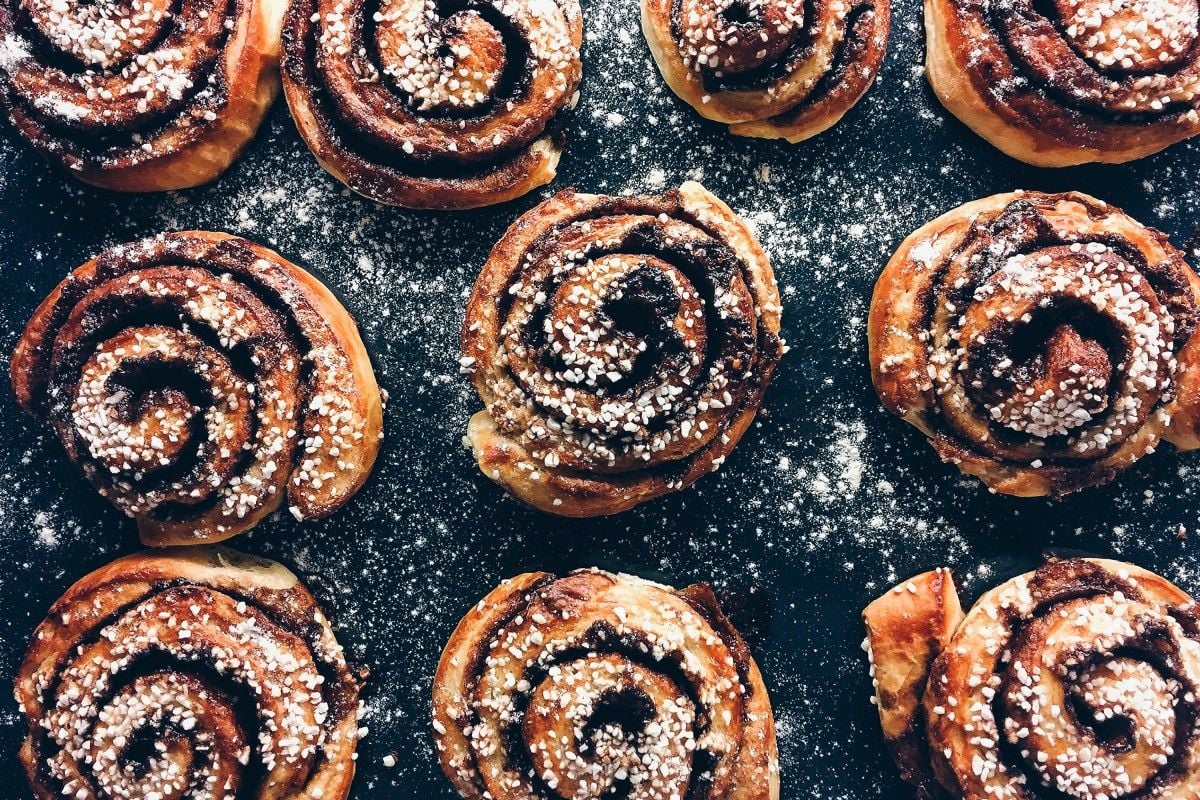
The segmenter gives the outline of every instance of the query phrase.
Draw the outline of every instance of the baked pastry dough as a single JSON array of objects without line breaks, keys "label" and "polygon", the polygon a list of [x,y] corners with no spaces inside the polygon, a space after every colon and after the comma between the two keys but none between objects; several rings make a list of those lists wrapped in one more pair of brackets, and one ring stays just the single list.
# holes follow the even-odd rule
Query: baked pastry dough
[{"label": "baked pastry dough", "polygon": [[309,274],[268,249],[228,234],[195,231],[162,235],[111,248],[72,272],[36,310],[14,352],[10,372],[19,407],[52,425],[68,455],[103,496],[137,521],[143,543],[158,545],[220,541],[248,529],[286,500],[297,518],[324,517],[343,505],[364,483],[374,463],[382,434],[381,395],[354,321],[329,290]]},{"label": "baked pastry dough", "polygon": [[514,800],[538,797],[590,800],[619,796],[646,800],[703,797],[713,800],[778,800],[779,779],[772,709],[762,678],[744,642],[721,612],[712,591],[702,584],[679,590],[625,575],[589,570],[559,578],[545,573],[524,574],[502,584],[467,613],[453,633],[439,663],[433,687],[433,725],[438,756],[448,778],[467,800]]},{"label": "baked pastry dough", "polygon": [[607,197],[564,191],[522,216],[496,245],[471,294],[462,333],[463,370],[470,375],[487,408],[471,419],[466,437],[483,472],[522,501],[554,514],[578,517],[613,514],[688,485],[720,466],[753,420],[782,353],[779,297],[768,259],[749,229],[727,206],[696,183],[688,183],[659,197]]},{"label": "baked pastry dough", "polygon": [[1197,700],[1194,693],[1200,679],[1200,630],[1193,600],[1165,579],[1130,564],[1099,559],[1054,561],[987,592],[963,618],[949,573],[941,569],[904,582],[867,607],[864,613],[881,722],[906,779],[917,787],[919,797],[982,800],[1186,798],[1200,793],[1200,739],[1196,730]]},{"label": "baked pastry dough", "polygon": [[551,181],[564,145],[566,122],[577,101],[581,73],[582,20],[578,0],[467,0],[451,4],[388,0],[371,5],[360,0],[290,0],[284,43],[284,89],[299,132],[323,167],[355,191],[379,202],[421,209],[464,209],[504,202]]},{"label": "baked pastry dough", "polygon": [[19,754],[37,799],[86,798],[229,800],[250,796],[280,800],[346,800],[354,773],[361,680],[348,667],[330,625],[310,593],[281,565],[221,548],[183,548],[132,555],[114,562],[77,581],[55,604],[36,631],[16,680],[15,693],[29,731]]},{"label": "baked pastry dough", "polygon": [[890,0],[641,0],[642,28],[653,56],[668,86],[705,118],[729,124],[733,134],[800,142],[831,128],[862,98],[874,82],[886,52],[890,26]]},{"label": "baked pastry dough", "polygon": [[1184,451],[1200,447],[1200,337],[1195,337],[1200,280],[1165,236],[1136,222],[1116,208],[1080,193],[1049,195],[1029,192],[1000,195],[965,205],[925,226],[904,241],[880,277],[872,301],[869,325],[870,359],[873,381],[885,406],[925,433],[942,458],[1002,493],[1020,496],[1061,495],[1110,481],[1165,439]]},{"label": "baked pastry dough", "polygon": [[228,167],[253,136],[279,89],[278,67],[284,0],[178,0],[63,2],[56,0],[11,0],[0,5],[0,104],[19,134],[49,160],[60,165],[82,181],[108,189],[137,192],[182,189],[212,181]]},{"label": "baked pastry dough", "polygon": [[1119,163],[1145,157],[1200,132],[1200,9],[1195,0],[1010,0],[1001,4],[984,0],[925,0],[927,39],[927,74],[933,89],[947,109],[994,146],[1017,159],[1039,166],[1059,167],[1091,162]]}]

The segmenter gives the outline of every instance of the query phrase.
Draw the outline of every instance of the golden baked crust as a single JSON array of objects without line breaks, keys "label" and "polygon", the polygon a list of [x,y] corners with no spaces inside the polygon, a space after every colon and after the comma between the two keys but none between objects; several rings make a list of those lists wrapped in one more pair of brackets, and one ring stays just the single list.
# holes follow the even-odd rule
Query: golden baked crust
[{"label": "golden baked crust", "polygon": [[642,29],[659,69],[670,88],[705,118],[729,124],[734,135],[785,139],[796,144],[832,127],[862,98],[874,82],[886,52],[890,28],[889,0],[771,0],[749,3],[738,0],[641,0]]},{"label": "golden baked crust", "polygon": [[[1200,632],[1191,598],[1163,578],[1128,563],[1098,559],[1051,560],[1037,571],[1021,575],[985,593],[946,640],[946,617],[941,614],[943,587],[922,577],[894,589],[872,605],[905,624],[871,624],[868,634],[885,727],[924,732],[924,752],[937,783],[914,781],[921,796],[976,800],[1030,800],[1037,797],[1178,798],[1194,796],[1200,786],[1200,740],[1194,725],[1197,703],[1193,691],[1200,676]],[[924,685],[921,705],[903,704],[903,718],[888,721],[885,684],[902,680],[910,687]],[[914,663],[927,661],[926,642],[945,642],[925,675],[894,674],[892,661],[908,652]]]},{"label": "golden baked crust", "polygon": [[950,570],[941,568],[912,578],[871,603],[862,614],[868,633],[866,645],[883,733],[904,780],[914,785],[921,797],[935,797],[936,787],[930,767],[923,718],[919,712],[933,660],[946,649],[964,616]]},{"label": "golden baked crust", "polygon": [[329,623],[308,590],[283,566],[225,548],[164,549],[121,558],[79,580],[56,602],[35,633],[14,685],[17,699],[30,731],[19,753],[37,800],[56,800],[63,797],[121,797],[130,800],[182,796],[202,800],[257,796],[289,800],[345,800],[353,778],[361,681],[349,669]]},{"label": "golden baked crust", "polygon": [[1046,10],[1056,5],[1023,0],[997,5],[981,0],[926,0],[927,74],[934,91],[948,110],[989,142],[1012,157],[1038,166],[1059,167],[1091,162],[1119,163],[1141,158],[1200,133],[1200,51],[1197,27],[1199,21],[1196,3],[1159,0],[1131,3],[1085,0],[1059,5],[1058,18]]},{"label": "golden baked crust", "polygon": [[444,772],[464,798],[502,800],[543,796],[598,800],[625,785],[634,797],[661,799],[700,796],[718,800],[779,800],[779,779],[773,717],[765,686],[748,648],[720,610],[711,589],[702,585],[677,590],[630,576],[585,569],[560,578],[544,573],[524,574],[502,584],[467,613],[446,644],[434,681],[432,713],[436,747]]},{"label": "golden baked crust", "polygon": [[38,307],[17,345],[10,366],[18,406],[52,425],[70,458],[101,493],[137,521],[142,541],[154,545],[220,541],[250,528],[287,499],[297,518],[324,517],[343,505],[364,483],[375,461],[382,433],[382,402],[370,361],[352,318],[332,293],[310,274],[266,248],[227,234],[192,231],[153,237],[111,248],[73,271]]},{"label": "golden baked crust", "polygon": [[688,485],[720,466],[753,420],[782,352],[779,297],[768,259],[749,229],[727,206],[696,183],[656,197],[607,197],[564,191],[520,217],[497,244],[474,285],[462,331],[463,369],[470,375],[487,409],[471,419],[467,436],[483,473],[526,503],[549,513],[578,517],[614,514]]},{"label": "golden baked crust", "polygon": [[[257,129],[279,90],[279,50],[285,0],[185,0],[176,6],[156,0],[139,5],[136,12],[123,5],[106,4],[101,15],[93,4],[61,6],[49,0],[0,4],[0,34],[6,53],[0,60],[0,104],[19,134],[47,158],[88,184],[125,192],[165,191],[193,187],[216,179],[238,156]],[[74,71],[61,65],[75,60],[84,66]]]},{"label": "golden baked crust", "polygon": [[1053,195],[1019,191],[967,204],[926,225],[904,241],[879,278],[872,301],[868,332],[872,378],[884,406],[924,432],[942,458],[1001,493],[1022,496],[1061,495],[1110,481],[1165,439],[1183,450],[1198,447],[1200,337],[1195,337],[1200,280],[1165,236],[1136,222],[1116,208],[1080,193]]},{"label": "golden baked crust", "polygon": [[287,101],[303,139],[324,168],[356,192],[379,202],[419,209],[467,209],[508,201],[552,180],[565,142],[565,126],[577,100],[581,74],[582,18],[578,0],[516,0],[442,9],[435,4],[410,4],[388,0],[377,6],[343,0],[291,0],[284,36],[283,81]]}]

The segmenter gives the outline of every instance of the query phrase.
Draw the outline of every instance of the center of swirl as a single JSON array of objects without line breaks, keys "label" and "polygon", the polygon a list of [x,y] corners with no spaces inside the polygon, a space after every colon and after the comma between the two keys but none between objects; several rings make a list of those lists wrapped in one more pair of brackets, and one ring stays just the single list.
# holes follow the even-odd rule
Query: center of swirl
[{"label": "center of swirl", "polygon": [[1010,356],[997,364],[992,376],[998,379],[1006,368],[1013,383],[1000,401],[985,405],[993,419],[1011,429],[1041,438],[1065,435],[1089,422],[1109,406],[1108,389],[1113,372],[1105,346],[1093,339],[1086,338],[1070,325],[1061,325],[1055,328],[1045,343],[1020,364],[1013,364]]},{"label": "center of swirl", "polygon": [[383,71],[410,100],[411,105],[418,111],[438,111],[467,110],[486,103],[503,77],[508,64],[506,44],[500,31],[478,11],[469,9],[458,11],[444,18],[440,16],[436,3],[423,0],[385,0],[375,18],[377,24],[375,36]]},{"label": "center of swirl", "polygon": [[763,66],[780,57],[794,44],[804,25],[804,0],[681,0],[680,11],[682,27],[681,54],[692,67],[719,72],[746,72]]},{"label": "center of swirl", "polygon": [[552,311],[544,323],[546,333],[563,366],[562,377],[567,384],[585,386],[605,393],[637,375],[641,357],[675,343],[691,349],[704,338],[704,315],[697,296],[677,269],[655,257],[614,254],[592,259],[568,275],[556,291]]},{"label": "center of swirl", "polygon": [[554,776],[552,789],[561,797],[592,798],[623,796],[633,799],[675,796],[684,797],[691,773],[696,711],[692,701],[664,676],[612,654],[594,655],[554,667],[534,693],[525,717],[524,736],[535,768],[539,773]]},{"label": "center of swirl", "polygon": [[[982,405],[994,424],[1041,439],[1070,435],[1069,446],[1076,452],[1105,448],[1144,419],[1169,385],[1174,369],[1172,346],[1173,320],[1143,276],[1118,252],[1101,243],[1076,243],[1015,255],[973,292],[973,303],[961,318],[957,338],[968,355],[963,374],[971,397]],[[1105,425],[1092,424],[1104,414]]]},{"label": "center of swirl", "polygon": [[171,463],[189,443],[192,421],[201,410],[182,388],[157,379],[156,373],[163,374],[182,349],[199,346],[197,342],[168,329],[152,328],[122,334],[99,349],[84,368],[73,408],[76,427],[88,445],[91,456],[106,466],[112,474],[127,473],[138,475]]},{"label": "center of swirl", "polygon": [[189,796],[193,786],[220,785],[230,797],[236,795],[242,772],[233,764],[223,763],[221,753],[237,753],[239,759],[248,758],[250,752],[227,699],[195,676],[166,672],[140,676],[117,693],[99,713],[86,759],[91,763],[93,773],[107,797],[141,797],[147,786],[153,786],[163,800],[181,800]]},{"label": "center of swirl", "polygon": [[43,36],[58,49],[72,56],[83,65],[107,69],[128,61],[148,49],[170,23],[172,8],[171,0],[96,0],[89,2],[74,0],[23,0],[23,7]]},{"label": "center of swirl", "polygon": [[1100,68],[1144,72],[1158,71],[1177,63],[1187,55],[1196,43],[1200,21],[1200,6],[1196,0],[1054,0],[1067,34],[1085,57]]},{"label": "center of swirl", "polygon": [[1004,699],[1008,716],[1004,730],[1009,743],[1019,748],[1041,781],[1068,797],[1089,800],[1100,797],[1116,798],[1139,794],[1161,773],[1174,755],[1177,742],[1177,706],[1184,692],[1180,680],[1161,671],[1159,660],[1172,660],[1171,652],[1182,639],[1179,630],[1141,606],[1116,596],[1096,600],[1088,598],[1071,601],[1032,624],[1028,638],[1016,648]]},{"label": "center of swirl", "polygon": [[210,496],[241,460],[254,426],[254,388],[238,374],[225,356],[190,333],[160,326],[126,329],[100,345],[83,368],[71,407],[72,433],[85,445],[92,460],[84,470],[100,469],[111,501],[132,514],[169,498],[184,503],[197,503]]},{"label": "center of swirl", "polygon": [[1181,693],[1180,681],[1163,676],[1152,664],[1127,657],[1114,657],[1089,668],[1082,677],[1072,698],[1078,716],[1092,727],[1096,741],[1087,755],[1107,764],[1112,773],[1126,776],[1130,790],[1139,789],[1152,779],[1159,766],[1173,751],[1176,740],[1175,707]]}]

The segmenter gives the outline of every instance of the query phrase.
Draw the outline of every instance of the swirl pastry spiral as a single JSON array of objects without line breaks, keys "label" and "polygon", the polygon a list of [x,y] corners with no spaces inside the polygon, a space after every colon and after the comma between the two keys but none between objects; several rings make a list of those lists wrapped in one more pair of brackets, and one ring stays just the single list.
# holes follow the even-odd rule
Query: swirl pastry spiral
[{"label": "swirl pastry spiral", "polygon": [[18,344],[11,363],[12,382],[20,408],[51,423],[68,455],[100,493],[137,521],[142,540],[151,545],[224,540],[251,527],[287,499],[297,518],[322,517],[339,508],[366,480],[377,456],[382,426],[381,396],[365,349],[351,317],[331,293],[312,276],[266,248],[227,234],[187,232],[157,236],[109,249],[72,272],[37,309]]},{"label": "swirl pastry spiral", "polygon": [[20,135],[45,156],[88,184],[123,191],[163,191],[195,186],[213,180],[226,169],[252,137],[279,89],[278,63],[284,4],[279,0],[6,0],[0,3],[0,104]]},{"label": "swirl pastry spiral", "polygon": [[284,37],[284,89],[300,133],[323,167],[358,193],[379,202],[419,209],[466,209],[498,203],[520,196],[552,180],[565,141],[564,124],[576,103],[581,75],[582,20],[578,0],[386,0],[371,5],[360,0],[291,0]]},{"label": "swirl pastry spiral", "polygon": [[357,739],[360,680],[348,667],[330,625],[306,588],[283,566],[222,548],[177,548],[127,556],[82,578],[57,601],[37,630],[16,679],[15,696],[30,729],[20,754],[37,800],[71,797],[86,800],[232,800],[251,797],[278,800],[345,800],[352,780]]},{"label": "swirl pastry spiral", "polygon": [[781,355],[779,296],[768,259],[743,221],[699,184],[689,183],[660,197],[609,197],[562,192],[521,217],[494,248],[470,297],[462,334],[463,370],[469,373],[487,408],[471,419],[467,436],[482,471],[524,502],[550,513],[577,517],[613,514],[688,485],[720,466],[752,422]]},{"label": "swirl pastry spiral", "polygon": [[1014,0],[1001,3],[984,0],[925,0],[927,39],[927,74],[934,90],[948,110],[994,146],[1017,159],[1040,166],[1058,167],[1090,162],[1120,163],[1147,156],[1200,132],[1200,4],[1195,0]]},{"label": "swirl pastry spiral", "polygon": [[831,128],[865,95],[876,78],[886,52],[890,26],[890,0],[641,0],[643,31],[659,69],[670,88],[705,118],[728,124],[733,134],[800,142]]},{"label": "swirl pastry spiral", "polygon": [[437,750],[445,774],[467,800],[585,800],[616,797],[644,800],[687,798],[710,800],[778,800],[779,780],[773,715],[762,677],[744,642],[722,613],[710,588],[700,584],[680,591],[636,578],[592,569],[559,578],[545,573],[524,574],[503,583],[467,614],[456,628],[439,662],[433,689],[433,723]]},{"label": "swirl pastry spiral", "polygon": [[982,479],[994,491],[1017,496],[1061,495],[1109,481],[1166,439],[1181,449],[1198,448],[1200,337],[1195,337],[1200,280],[1164,235],[1144,227],[1110,205],[1081,194],[1014,193],[987,198],[954,210],[908,237],[888,264],[875,287],[869,323],[870,359],[874,383],[885,406],[924,432],[943,459]]},{"label": "swirl pastry spiral", "polygon": [[872,603],[864,613],[880,715],[885,734],[906,779],[917,787],[920,798],[949,797],[958,800],[1122,800],[1126,798],[1186,798],[1200,793],[1200,734],[1196,693],[1200,674],[1200,630],[1194,602],[1182,591],[1152,572],[1119,561],[1053,560],[986,593],[964,618],[949,572],[942,569],[913,578]]}]

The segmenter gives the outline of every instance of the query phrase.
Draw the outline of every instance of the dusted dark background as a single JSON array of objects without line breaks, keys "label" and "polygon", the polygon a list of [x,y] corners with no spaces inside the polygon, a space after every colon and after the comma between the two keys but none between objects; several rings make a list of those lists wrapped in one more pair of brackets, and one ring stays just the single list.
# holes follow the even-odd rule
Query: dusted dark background
[{"label": "dusted dark background", "polygon": [[[854,799],[906,797],[880,742],[860,640],[859,610],[892,582],[937,565],[956,566],[969,595],[1032,564],[1045,549],[1093,552],[1133,560],[1200,592],[1196,536],[1200,455],[1180,456],[1165,446],[1112,486],[1057,503],[996,498],[938,461],[920,435],[880,409],[866,371],[865,318],[873,281],[899,240],[924,222],[970,199],[1016,188],[1087,191],[1115,203],[1183,245],[1200,222],[1200,141],[1133,165],[1046,171],[1020,165],[994,151],[941,109],[923,79],[919,2],[895,1],[892,45],[878,86],[836,129],[798,146],[736,138],[699,119],[664,88],[642,39],[634,0],[583,0],[587,33],[582,101],[555,187],[499,208],[459,214],[427,214],[379,206],[352,196],[320,169],[299,140],[281,100],[240,162],[212,186],[164,196],[122,196],[85,188],[55,173],[9,134],[0,145],[0,348],[4,363],[34,306],[67,271],[105,246],[164,230],[203,228],[234,232],[264,243],[322,276],[358,318],[389,399],[384,447],[373,477],[348,508],[326,521],[298,525],[284,512],[231,544],[296,568],[323,598],[351,655],[373,671],[354,798],[450,798],[433,755],[427,720],[429,682],[441,647],[462,613],[502,578],[533,568],[559,571],[596,564],[682,583],[705,579],[725,593],[767,676],[778,720],[785,798]],[[478,399],[458,372],[457,336],[466,295],[492,244],[515,217],[563,185],[607,193],[654,191],[690,178],[701,180],[751,221],[771,256],[785,297],[784,333],[791,344],[758,423],[722,469],[692,489],[608,521],[562,521],[519,507],[478,474],[460,439]],[[8,682],[44,609],[75,579],[137,545],[134,526],[95,495],[64,460],[56,440],[18,413],[8,391],[0,391],[0,680]],[[14,753],[24,733],[14,703],[0,699],[0,784],[6,797],[28,796]]]}]

